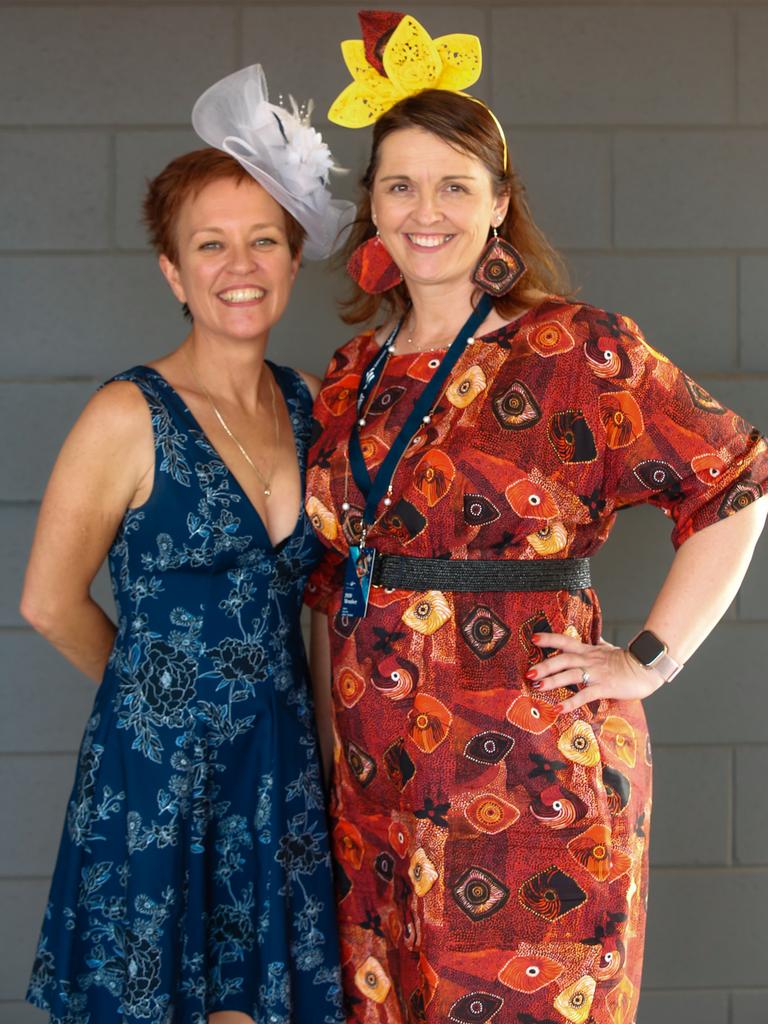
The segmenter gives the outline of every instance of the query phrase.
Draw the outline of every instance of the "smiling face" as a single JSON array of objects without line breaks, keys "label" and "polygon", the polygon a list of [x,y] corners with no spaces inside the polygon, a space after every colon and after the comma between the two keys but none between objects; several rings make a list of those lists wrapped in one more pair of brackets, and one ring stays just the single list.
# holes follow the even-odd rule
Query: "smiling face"
[{"label": "smiling face", "polygon": [[284,312],[298,268],[300,256],[291,254],[283,208],[253,179],[239,181],[223,178],[212,182],[182,204],[176,224],[178,254],[175,264],[161,254],[160,266],[177,298],[188,305],[193,316],[196,330],[225,337],[245,339],[263,339]]},{"label": "smiling face", "polygon": [[419,128],[405,128],[392,132],[382,140],[378,153],[378,163],[371,193],[372,216],[384,244],[397,264],[409,286],[460,284],[471,290],[471,276],[486,243],[491,226],[499,224],[506,213],[508,197],[496,195],[490,174],[482,162],[471,154],[457,150],[434,134]]}]

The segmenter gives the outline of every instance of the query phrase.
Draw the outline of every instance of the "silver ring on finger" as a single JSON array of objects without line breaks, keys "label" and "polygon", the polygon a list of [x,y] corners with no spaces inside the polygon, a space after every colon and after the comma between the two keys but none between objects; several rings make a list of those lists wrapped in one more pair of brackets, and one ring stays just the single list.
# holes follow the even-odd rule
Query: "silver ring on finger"
[{"label": "silver ring on finger", "polygon": [[588,686],[590,684],[591,678],[587,670],[582,668],[581,675],[581,682],[584,686]]}]

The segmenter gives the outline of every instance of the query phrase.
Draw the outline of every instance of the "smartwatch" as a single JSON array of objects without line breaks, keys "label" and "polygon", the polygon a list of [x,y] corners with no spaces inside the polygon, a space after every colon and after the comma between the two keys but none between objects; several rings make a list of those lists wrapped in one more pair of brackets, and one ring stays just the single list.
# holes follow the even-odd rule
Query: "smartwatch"
[{"label": "smartwatch", "polygon": [[629,642],[627,650],[640,665],[647,668],[653,668],[661,672],[665,682],[669,682],[681,671],[684,666],[673,659],[668,653],[667,645],[650,630],[642,630]]}]

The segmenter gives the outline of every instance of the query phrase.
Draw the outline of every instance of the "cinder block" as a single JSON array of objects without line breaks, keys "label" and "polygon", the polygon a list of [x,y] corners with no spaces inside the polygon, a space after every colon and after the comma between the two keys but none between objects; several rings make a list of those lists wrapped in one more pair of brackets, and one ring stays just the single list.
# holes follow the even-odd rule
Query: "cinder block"
[{"label": "cinder block", "polygon": [[6,500],[32,501],[40,498],[60,445],[86,402],[95,390],[95,385],[81,382],[61,381],[55,384],[50,383],[0,384],[0,434],[14,442],[0,446],[0,477],[4,482],[4,496]]},{"label": "cinder block", "polygon": [[738,295],[736,257],[715,255],[649,255],[587,254],[573,253],[568,258],[580,300],[631,316],[641,327],[650,343],[691,374],[734,370],[737,364]]},{"label": "cinder block", "polygon": [[[768,206],[765,202],[764,168],[768,163],[768,131],[722,131],[707,132],[647,133],[619,132],[615,141],[615,237],[619,247],[674,248],[763,248],[768,234]],[[724,189],[723,182],[733,183]]]},{"label": "cinder block", "polygon": [[[0,306],[4,311],[6,336],[14,340],[4,353],[2,373],[11,378],[89,377],[101,381],[129,367],[160,356],[182,341],[190,328],[150,253],[95,256],[38,256],[0,257]],[[45,302],[40,301],[40,282],[45,282]]]},{"label": "cinder block", "polygon": [[0,1004],[0,1024],[44,1024],[49,1018],[44,1012],[26,1003],[18,1002],[4,1002]]},{"label": "cinder block", "polygon": [[768,533],[764,531],[756,547],[754,556],[749,570],[740,590],[738,598],[738,618],[747,621],[756,620],[765,623],[768,618]]},{"label": "cinder block", "polygon": [[35,756],[5,756],[0,757],[4,785],[0,791],[0,813],[2,820],[13,823],[13,828],[7,829],[0,852],[0,876],[44,876],[52,872],[59,843],[67,803],[74,779],[75,759],[73,755]]},{"label": "cinder block", "polygon": [[610,623],[644,620],[662,583],[671,562],[674,552],[670,539],[672,524],[657,508],[645,507],[620,510],[611,536],[592,560],[594,586],[598,593],[605,620]]},{"label": "cinder block", "polygon": [[729,748],[713,748],[709,747],[681,748],[656,746],[654,750],[654,800],[651,830],[651,860],[654,865],[727,865],[729,858],[731,839],[731,752]]},{"label": "cinder block", "polygon": [[768,904],[768,870],[741,870],[705,869],[690,871],[674,869],[656,869],[651,880],[644,980],[649,988],[695,988],[760,987],[768,976],[768,946],[763,940],[764,918],[762,911]]},{"label": "cinder block", "polygon": [[141,207],[147,180],[158,174],[173,158],[192,150],[202,148],[206,145],[191,129],[172,131],[163,130],[159,131],[120,132],[116,137],[116,233],[117,243],[120,248],[137,249],[148,248],[145,229],[141,222]]},{"label": "cinder block", "polygon": [[542,132],[510,129],[508,140],[512,162],[521,175],[536,222],[556,247],[599,249],[611,247],[611,165],[610,140],[607,134],[595,132]]},{"label": "cinder block", "polygon": [[726,10],[698,10],[693,18],[689,9],[614,8],[599,6],[545,8],[533,5],[494,9],[492,16],[493,58],[493,104],[496,114],[509,124],[607,124],[722,123],[730,118],[733,108],[733,26]]},{"label": "cinder block", "polygon": [[[0,181],[15,183],[15,187],[5,187],[0,194],[0,247],[8,249],[99,249],[109,245],[108,222],[108,139],[105,133],[66,132],[54,133],[5,131],[0,134]],[[47,288],[48,282],[41,280],[38,284],[38,297]],[[0,9],[0,26],[8,12]],[[0,85],[0,109],[3,103],[3,89]],[[0,80],[3,76],[2,58],[0,59]],[[27,53],[29,49],[17,46],[17,50]]]},{"label": "cinder block", "polygon": [[740,353],[742,368],[753,371],[768,371],[768,256],[762,255],[741,256],[740,263],[740,308],[741,312]]},{"label": "cinder block", "polygon": [[728,1024],[728,993],[709,991],[704,992],[679,992],[673,991],[657,992],[644,989],[640,1001],[637,1024],[713,1024]]},{"label": "cinder block", "polygon": [[[31,504],[0,504],[0,563],[3,567],[3,572],[0,578],[0,626],[19,626],[23,624],[18,608],[22,587],[24,572],[32,541],[39,506]],[[6,713],[3,717],[6,721],[10,718]]]},{"label": "cinder block", "polygon": [[[762,625],[722,621],[690,660],[679,677],[652,695],[645,703],[653,742],[663,744],[695,744],[768,743],[768,719],[764,667],[768,660],[768,633]],[[619,628],[616,642],[625,645],[639,625]]]},{"label": "cinder block", "polygon": [[270,334],[268,356],[275,361],[313,372],[322,377],[331,355],[335,349],[359,332],[360,328],[343,324],[338,317],[336,301],[345,289],[344,281],[327,264],[307,261],[300,269],[291,299],[283,317]]},{"label": "cinder block", "polygon": [[48,896],[49,880],[6,880],[0,880],[0,946],[3,950],[3,955],[0,959],[0,1000],[13,1001],[23,1001],[34,958],[41,923]]},{"label": "cinder block", "polygon": [[[318,6],[300,4],[266,5],[245,6],[240,44],[240,60],[242,64],[260,61],[265,68],[271,96],[292,94],[299,103],[313,97],[316,111],[313,121],[322,130],[326,124],[325,115],[331,103],[352,79],[341,57],[340,42],[345,39],[360,39],[361,34],[356,7],[348,5]],[[446,33],[467,32],[480,36],[485,54],[490,51],[484,20],[470,5],[439,5],[417,4],[407,8],[434,37]],[[484,99],[488,99],[489,77],[486,73],[472,89],[472,94]]]},{"label": "cinder block", "polygon": [[0,658],[4,667],[0,679],[0,703],[6,710],[0,718],[0,752],[72,753],[77,751],[96,691],[96,684],[79,672],[42,638],[27,630],[14,630],[0,634]]},{"label": "cinder block", "polygon": [[735,796],[736,826],[736,860],[743,864],[768,864],[768,804],[766,800],[765,780],[768,776],[768,746],[742,747],[737,750]]},{"label": "cinder block", "polygon": [[764,987],[762,990],[733,992],[731,997],[732,1003],[732,1013],[731,1024],[755,1024],[768,1020],[768,991]]},{"label": "cinder block", "polygon": [[768,66],[765,59],[765,55],[768,48],[768,10],[753,10],[738,11],[738,114],[740,122],[765,124],[768,119]]},{"label": "cinder block", "polygon": [[698,382],[714,395],[717,400],[728,408],[738,413],[749,422],[757,427],[764,433],[768,432],[768,381],[757,376],[725,377],[703,374],[697,377]]},{"label": "cinder block", "polygon": [[[0,124],[187,124],[194,100],[208,85],[237,67],[235,39],[236,14],[233,6],[208,5],[179,8],[162,5],[131,8],[109,4],[102,8],[85,6],[34,8],[17,6],[0,9]],[[50,166],[55,166],[55,139],[51,141]]]}]

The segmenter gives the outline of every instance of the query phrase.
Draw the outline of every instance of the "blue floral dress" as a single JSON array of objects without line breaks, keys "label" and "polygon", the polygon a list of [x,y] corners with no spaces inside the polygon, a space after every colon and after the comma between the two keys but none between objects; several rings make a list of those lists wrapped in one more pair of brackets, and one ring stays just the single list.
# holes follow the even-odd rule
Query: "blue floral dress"
[{"label": "blue floral dress", "polygon": [[[306,579],[321,550],[304,511],[290,536],[274,548],[257,513],[179,396],[156,370],[139,366],[114,378],[135,382],[150,406],[156,451],[154,490],[145,504],[127,512],[108,556],[119,616],[116,641],[84,735],[75,782],[27,999],[50,1013],[52,1024],[206,1024],[208,1013],[239,1009],[260,1024],[335,1024],[341,1020],[337,941],[324,807],[299,613]],[[299,374],[270,365],[289,407],[303,480],[311,425],[311,398]]]}]

